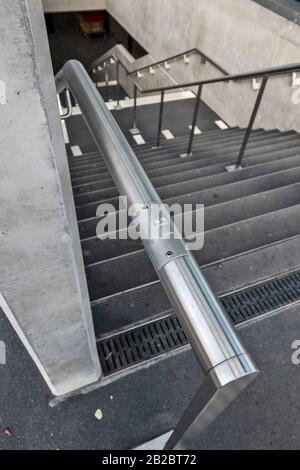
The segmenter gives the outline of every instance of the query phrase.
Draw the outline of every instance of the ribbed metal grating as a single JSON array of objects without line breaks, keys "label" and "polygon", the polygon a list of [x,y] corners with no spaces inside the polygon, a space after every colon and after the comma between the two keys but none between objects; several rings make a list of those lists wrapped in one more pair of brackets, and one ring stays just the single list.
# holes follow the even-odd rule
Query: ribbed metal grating
[{"label": "ribbed metal grating", "polygon": [[300,270],[286,276],[263,283],[238,292],[227,295],[220,299],[221,302],[235,325],[254,318],[263,314],[279,308],[300,299]]},{"label": "ribbed metal grating", "polygon": [[184,332],[176,316],[173,314],[168,316],[113,336],[98,342],[98,350],[104,375],[106,376],[162,355],[187,344],[188,342]]},{"label": "ribbed metal grating", "polygon": [[[173,350],[175,350],[188,344],[186,336],[178,319],[173,313],[164,317],[98,341],[97,345],[103,372],[106,377],[144,362],[153,359]],[[239,324],[294,302],[300,299],[300,270],[278,279],[272,280],[223,297],[220,300],[235,326]]]}]

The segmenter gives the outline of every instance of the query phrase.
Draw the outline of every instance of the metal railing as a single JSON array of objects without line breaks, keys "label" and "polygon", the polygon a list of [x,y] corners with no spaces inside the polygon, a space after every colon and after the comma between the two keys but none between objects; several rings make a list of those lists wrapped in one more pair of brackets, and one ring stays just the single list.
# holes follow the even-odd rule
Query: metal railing
[{"label": "metal railing", "polygon": [[[200,389],[184,414],[166,445],[165,449],[178,449],[189,448],[190,443],[198,433],[217,417],[254,378],[259,373],[239,339],[225,312],[209,286],[192,254],[188,251],[182,238],[176,238],[177,229],[171,217],[123,134],[82,65],[76,61],[68,61],[56,77],[56,85],[58,95],[66,89],[70,89],[78,104],[93,137],[102,154],[111,175],[121,195],[127,196],[129,205],[135,205],[134,221],[144,246],[175,312],[180,320],[194,352],[205,374],[205,379]],[[150,212],[150,204],[159,204],[162,216],[159,220],[151,221]],[[144,234],[149,232],[149,223],[155,227],[153,234],[159,229],[160,237],[148,239]],[[165,221],[167,220],[168,238],[164,232]]]},{"label": "metal railing", "polygon": [[[262,79],[254,106],[239,152],[236,163],[228,168],[230,171],[240,169],[241,165],[256,117],[259,110],[268,81],[270,77],[278,76],[292,73],[300,71],[300,63],[295,63],[282,66],[278,66],[242,73],[229,75],[207,79],[199,81],[187,82],[169,86],[146,89],[142,89],[137,85],[140,94],[149,93],[161,93],[161,98],[158,124],[157,143],[160,147],[163,117],[164,101],[165,93],[172,90],[198,87],[197,97],[195,104],[190,135],[188,143],[187,152],[181,155],[183,157],[190,156],[192,152],[194,135],[203,87],[206,85],[214,84],[223,82],[226,83],[234,81],[240,81],[252,79]],[[135,92],[134,101],[134,127],[137,127],[137,92]]]},{"label": "metal railing", "polygon": [[72,116],[73,109],[72,108],[72,103],[69,89],[66,89],[65,92],[66,108],[66,112],[64,115],[61,103],[60,97],[58,94],[57,96],[61,120],[67,119]]},{"label": "metal railing", "polygon": [[[193,53],[200,56],[204,64],[208,62],[225,75],[228,75],[224,68],[220,66],[217,62],[208,57],[204,52],[197,48],[192,48],[147,65],[145,65],[133,70],[129,70],[128,66],[114,53],[108,56],[104,60],[99,59],[93,63],[93,70],[95,75],[99,71],[105,71],[105,78],[106,88],[108,91],[109,77],[109,67],[115,64],[116,68],[117,96],[117,108],[120,107],[120,65],[124,70],[127,77],[132,77],[134,82],[134,95],[137,96],[137,90],[141,91],[142,89],[134,79],[136,75],[139,79],[142,71],[146,70],[150,70],[154,71],[156,67],[160,67],[164,64],[164,68],[168,70],[170,67],[169,63],[179,59],[183,58],[186,63],[189,63],[189,58]],[[132,129],[137,129],[134,125]]]},{"label": "metal railing", "polygon": [[225,74],[228,73],[219,64],[210,58],[202,51],[198,48],[191,48],[193,49],[186,50],[176,54],[160,60],[153,63],[142,66],[136,69],[130,71],[123,61],[114,54],[113,54],[105,59],[99,61],[95,61],[95,66],[101,67],[109,62],[110,59],[113,59],[115,61],[119,61],[129,75],[133,75],[137,73],[150,68],[154,68],[163,64],[168,68],[169,62],[176,60],[182,57],[187,60],[189,55],[194,54],[194,53],[200,56],[205,62],[209,62],[211,64],[220,71]]}]

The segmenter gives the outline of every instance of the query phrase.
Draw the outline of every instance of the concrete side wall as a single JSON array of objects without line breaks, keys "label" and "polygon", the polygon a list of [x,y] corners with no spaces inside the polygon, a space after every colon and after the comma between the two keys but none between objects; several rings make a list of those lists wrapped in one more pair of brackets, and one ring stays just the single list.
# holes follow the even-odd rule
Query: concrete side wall
[{"label": "concrete side wall", "polygon": [[[227,0],[223,2],[219,0],[163,0],[132,0],[107,0],[107,8],[110,14],[157,60],[196,46],[217,62],[230,73],[235,73],[268,66],[296,62],[300,62],[300,27],[286,19],[250,0]],[[267,128],[294,129],[300,130],[299,107],[291,102],[294,91],[291,87],[292,77],[287,76],[277,79],[272,79],[268,85],[256,125]],[[250,81],[237,84],[217,85],[205,87],[203,97],[206,102],[231,125],[246,125],[257,94],[253,89]],[[177,81],[196,79],[202,76],[200,68],[175,67],[170,72]]]},{"label": "concrete side wall", "polygon": [[0,215],[0,304],[42,373],[52,392],[57,395],[65,394],[95,381],[99,378],[100,372],[80,244],[66,155],[56,99],[56,94],[41,4],[40,0],[12,0],[0,3],[0,54],[1,64],[0,77],[5,95],[0,102],[0,127],[6,131],[1,134],[0,156],[1,160]]},{"label": "concrete side wall", "polygon": [[134,93],[134,83],[137,82],[144,89],[171,85],[175,83],[162,67],[155,68],[155,74],[149,73],[147,68],[144,72],[143,70],[142,78],[138,79],[136,75],[131,76],[127,73],[142,67],[150,65],[155,62],[155,61],[151,55],[147,54],[137,60],[132,56],[122,44],[118,44],[101,56],[92,65],[95,72],[93,78],[95,82],[105,82],[106,70],[104,66],[102,71],[99,71],[98,66],[101,63],[103,67],[103,61],[107,59],[108,65],[107,71],[109,80],[116,80],[116,64],[111,64],[109,59],[113,56],[119,59],[124,66],[120,65],[119,76],[120,83],[123,88],[130,97],[133,97]]},{"label": "concrete side wall", "polygon": [[106,9],[106,0],[42,0],[43,2],[44,11],[47,13],[67,12],[76,11],[100,10]]}]

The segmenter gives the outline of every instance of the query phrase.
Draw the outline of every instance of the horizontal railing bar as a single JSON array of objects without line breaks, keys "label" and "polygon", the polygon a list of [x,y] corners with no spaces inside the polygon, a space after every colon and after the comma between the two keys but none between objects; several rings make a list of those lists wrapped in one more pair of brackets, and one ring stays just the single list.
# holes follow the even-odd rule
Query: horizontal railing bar
[{"label": "horizontal railing bar", "polygon": [[194,87],[199,85],[203,85],[223,82],[236,81],[240,81],[249,79],[260,78],[266,76],[277,76],[287,74],[293,72],[300,71],[300,63],[295,63],[282,66],[278,66],[241,73],[212,78],[204,80],[188,82],[172,85],[167,86],[148,89],[143,89],[140,93],[150,93],[173,90],[175,89],[184,88]]},{"label": "horizontal railing bar", "polygon": [[177,54],[170,56],[167,58],[162,59],[156,62],[146,65],[143,66],[130,72],[130,74],[133,74],[149,68],[150,66],[153,67],[157,66],[166,62],[174,60],[184,55],[192,53],[197,51],[196,47],[191,49],[187,50]]},{"label": "horizontal railing bar", "polygon": [[220,70],[220,71],[226,75],[228,75],[228,72],[215,61],[209,57],[199,49],[197,49],[198,53],[206,60],[216,68]]},{"label": "horizontal railing bar", "polygon": [[168,91],[192,87],[209,84],[224,82],[245,80],[249,79],[260,78],[266,75],[271,76],[277,76],[293,72],[300,71],[300,63],[295,63],[271,67],[263,69],[259,69],[252,71],[234,74],[230,74],[223,69],[220,65],[210,58],[198,48],[193,48],[188,50],[161,60],[151,64],[146,65],[130,72],[128,68],[121,59],[120,59],[114,54],[100,62],[97,66],[107,63],[112,58],[116,59],[124,69],[128,76],[135,74],[140,71],[177,58],[188,53],[197,52],[205,59],[226,75],[208,79],[182,83],[160,87],[145,89],[142,88],[136,81],[134,82],[141,94],[150,93],[158,93],[162,91]]},{"label": "horizontal railing bar", "polygon": [[112,58],[118,61],[122,65],[126,72],[129,76],[133,75],[143,70],[160,65],[166,62],[174,60],[182,56],[196,52],[198,54],[215,67],[223,73],[227,75],[229,73],[222,67],[216,62],[209,57],[203,52],[197,48],[192,48],[177,54],[168,57],[160,60],[156,62],[146,65],[140,67],[131,71],[130,72],[128,68],[121,59],[118,58],[115,53],[98,63],[97,62],[97,66],[101,66],[106,63]]},{"label": "horizontal railing bar", "polygon": [[141,67],[130,72],[130,75],[141,71],[146,69],[150,67],[154,67],[163,63],[174,60],[178,58],[187,54],[190,54],[194,52],[198,53],[201,56],[207,61],[209,62],[226,75],[228,73],[218,64],[199,49],[197,48],[193,48],[163,59],[162,59],[154,63],[147,65]]}]

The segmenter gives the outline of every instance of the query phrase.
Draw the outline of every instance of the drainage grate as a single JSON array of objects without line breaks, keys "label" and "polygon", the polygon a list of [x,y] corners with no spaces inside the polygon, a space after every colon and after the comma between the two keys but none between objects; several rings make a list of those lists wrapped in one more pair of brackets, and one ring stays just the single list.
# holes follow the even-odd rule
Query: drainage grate
[{"label": "drainage grate", "polygon": [[104,375],[106,376],[162,355],[187,344],[188,342],[184,332],[176,316],[173,314],[146,324],[110,337],[100,341],[97,343],[100,360],[103,370]]},{"label": "drainage grate", "polygon": [[220,300],[235,326],[236,325],[289,304],[300,299],[300,271],[297,271],[283,277],[266,282],[229,295],[223,297]]},{"label": "drainage grate", "polygon": [[[187,339],[180,323],[174,313],[164,317],[101,340],[97,343],[100,360],[105,377],[153,359],[173,350],[175,350],[188,344]],[[238,292],[224,296],[220,300],[232,321],[236,325],[294,302],[300,299],[300,270],[283,277],[260,284]]]}]

